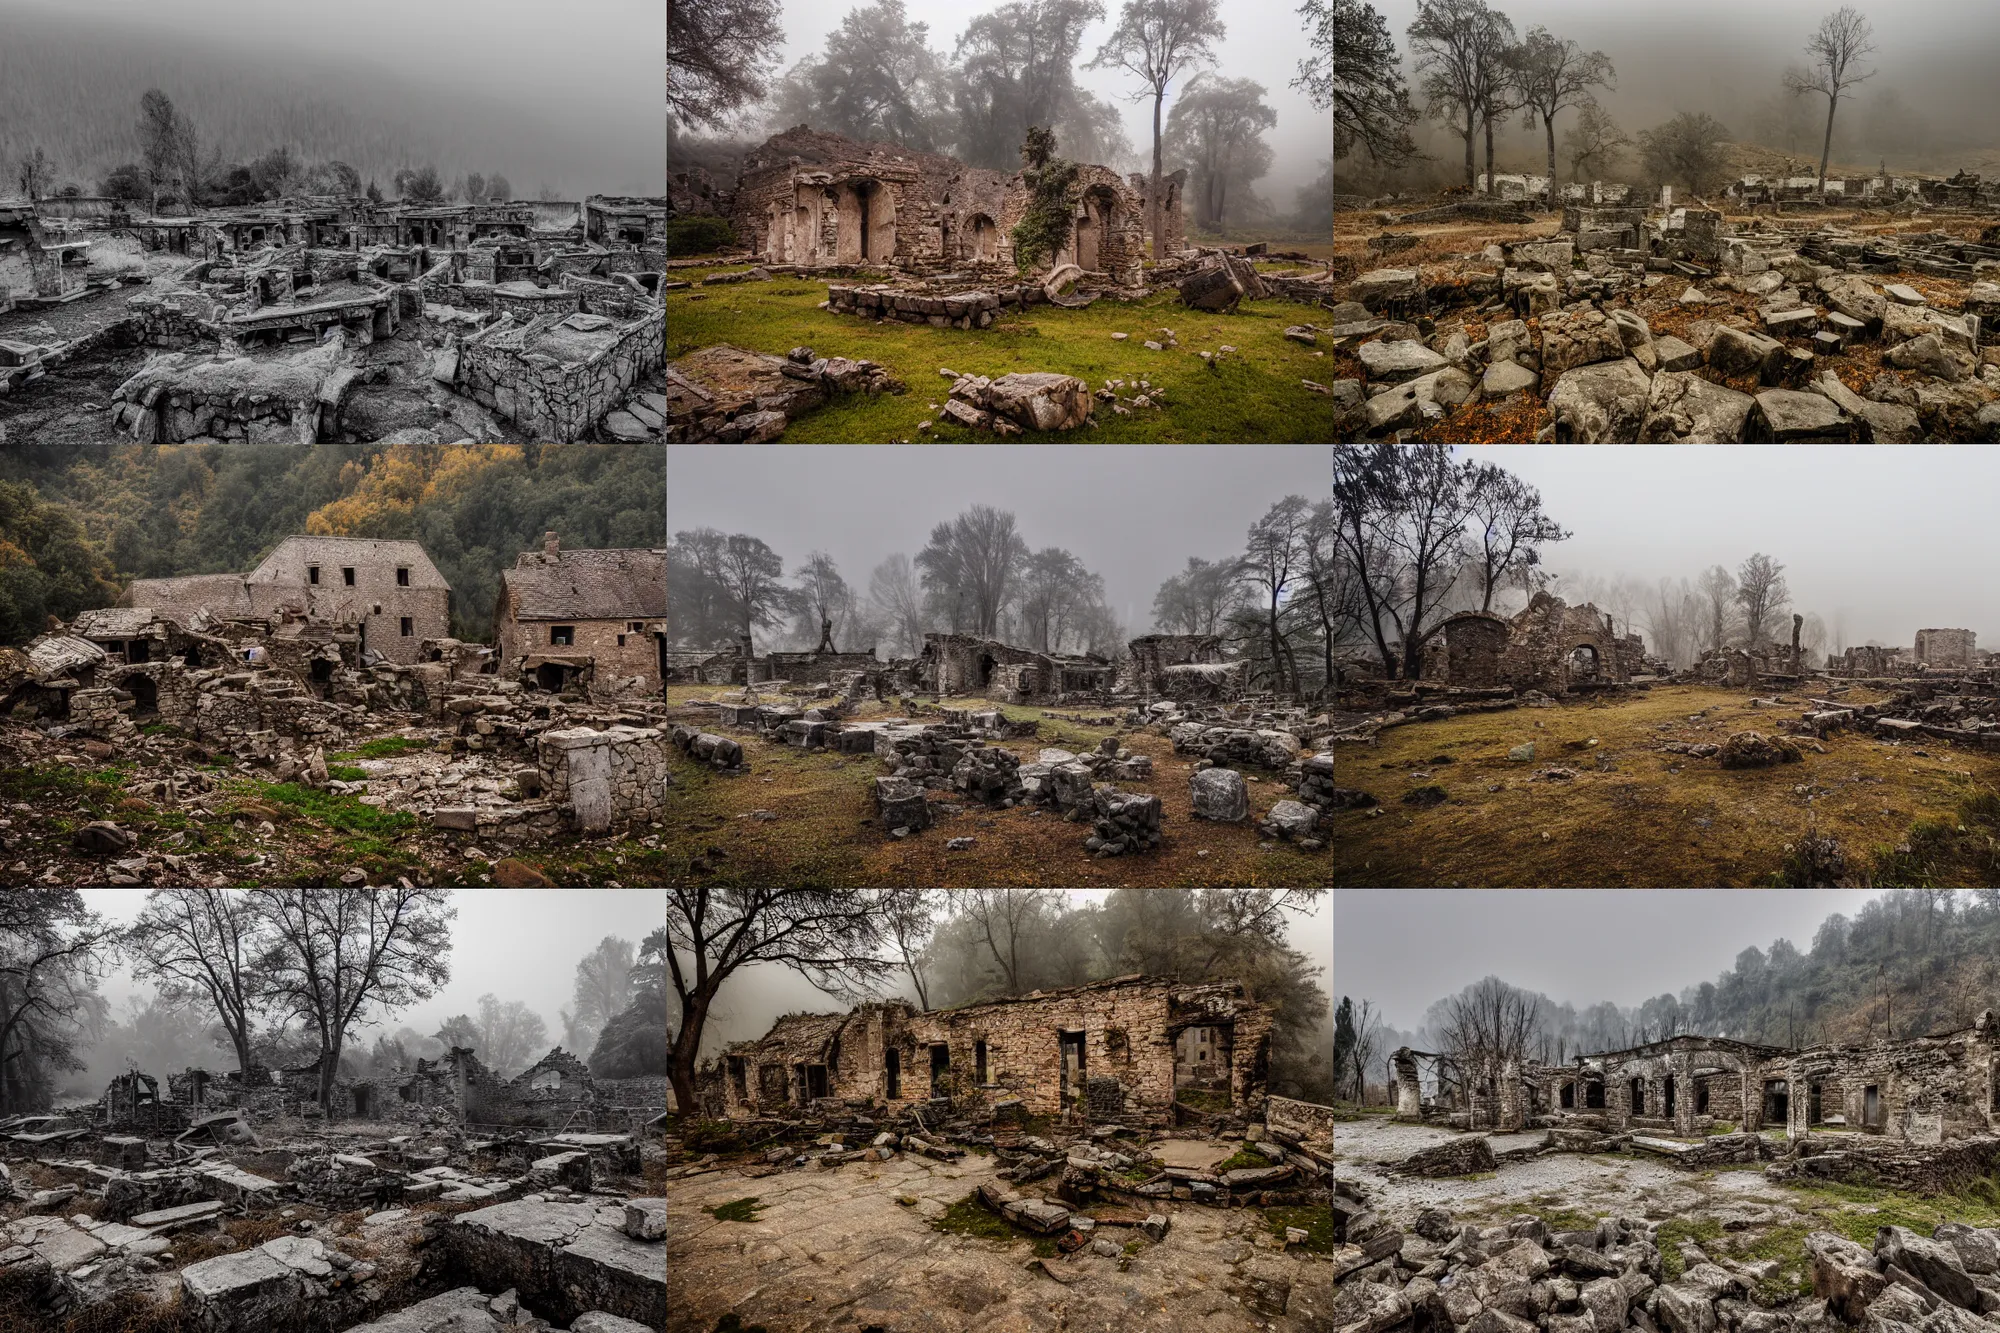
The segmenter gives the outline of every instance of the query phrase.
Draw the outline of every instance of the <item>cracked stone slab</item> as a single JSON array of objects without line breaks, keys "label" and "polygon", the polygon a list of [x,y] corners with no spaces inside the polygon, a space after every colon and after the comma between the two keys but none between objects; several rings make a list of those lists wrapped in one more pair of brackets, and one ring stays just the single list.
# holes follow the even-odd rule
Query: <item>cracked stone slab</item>
[{"label": "cracked stone slab", "polygon": [[665,1326],[667,1309],[665,1277],[659,1245],[636,1240],[600,1218],[596,1205],[514,1200],[456,1216],[444,1232],[443,1241],[458,1271],[494,1290],[516,1289],[524,1306],[564,1324],[594,1309],[656,1327]]}]

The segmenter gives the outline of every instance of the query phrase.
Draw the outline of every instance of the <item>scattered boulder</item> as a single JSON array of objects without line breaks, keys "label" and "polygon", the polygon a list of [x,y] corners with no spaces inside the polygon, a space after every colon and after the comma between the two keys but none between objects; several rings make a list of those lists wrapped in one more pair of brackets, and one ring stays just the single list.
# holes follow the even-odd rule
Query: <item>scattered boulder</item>
[{"label": "scattered boulder", "polygon": [[1747,419],[1756,401],[1749,395],[1714,383],[1692,372],[1662,369],[1652,380],[1645,418],[1637,438],[1643,442],[1733,443],[1742,441]]},{"label": "scattered boulder", "polygon": [[1770,738],[1752,729],[1733,734],[1724,742],[1718,755],[1721,766],[1730,769],[1767,767],[1783,763],[1800,762],[1803,754],[1797,746],[1782,738]]},{"label": "scattered boulder", "polygon": [[1636,440],[1645,418],[1651,390],[1650,379],[1636,360],[1628,357],[1620,360],[1579,367],[1562,373],[1550,395],[1548,404],[1555,416],[1554,437],[1560,443],[1606,443]]},{"label": "scattered boulder", "polygon": [[1190,778],[1193,813],[1195,817],[1223,822],[1239,822],[1247,817],[1249,810],[1249,794],[1243,776],[1232,769],[1216,767],[1194,772]]}]

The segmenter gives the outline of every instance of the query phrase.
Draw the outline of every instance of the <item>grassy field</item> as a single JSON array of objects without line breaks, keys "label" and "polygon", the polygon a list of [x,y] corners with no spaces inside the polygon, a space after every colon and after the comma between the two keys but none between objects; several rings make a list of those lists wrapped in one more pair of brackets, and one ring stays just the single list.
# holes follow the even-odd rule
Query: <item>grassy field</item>
[{"label": "grassy field", "polygon": [[[1326,852],[1309,853],[1276,841],[1263,851],[1253,824],[1226,825],[1192,818],[1189,782],[1193,762],[1174,755],[1166,737],[1049,719],[1043,709],[1010,705],[1001,710],[1013,720],[1037,719],[1039,735],[1004,743],[1029,762],[1043,745],[1081,751],[1116,733],[1133,752],[1152,756],[1155,776],[1148,782],[1120,781],[1121,790],[1157,793],[1162,799],[1164,841],[1152,852],[1096,860],[1082,849],[1089,825],[1066,823],[1045,808],[992,810],[970,803],[956,816],[939,809],[935,827],[899,841],[872,822],[871,782],[887,771],[873,757],[775,746],[738,730],[716,730],[742,743],[750,771],[744,776],[725,777],[670,750],[669,763],[674,776],[662,840],[666,883],[982,887],[1049,885],[1082,887],[1309,886],[1324,883]],[[722,693],[713,686],[668,686],[670,717],[713,727],[713,712],[675,707]],[[1253,817],[1290,795],[1274,774],[1247,771]],[[868,703],[853,715],[856,720],[893,715],[888,706]],[[967,835],[976,841],[970,850],[946,851],[947,840]],[[995,707],[988,699],[947,699],[946,706]],[[751,814],[760,809],[777,816],[769,821]]]},{"label": "grassy field", "polygon": [[[1390,729],[1375,746],[1336,748],[1337,781],[1377,796],[1379,810],[1336,812],[1331,835],[1332,884],[1354,886],[1730,886],[1784,884],[1799,877],[1791,847],[1811,830],[1837,841],[1845,857],[1844,884],[1966,885],[2000,883],[2000,755],[1957,749],[1938,738],[1896,745],[1859,733],[1836,732],[1822,743],[1802,737],[1803,762],[1739,771],[1657,748],[1668,740],[1716,742],[1746,728],[1771,734],[1799,708],[1756,708],[1743,692],[1692,686],[1668,686],[1591,702],[1472,715]],[[1447,802],[1427,808],[1402,803],[1404,792],[1432,784],[1445,789]],[[1530,780],[1551,765],[1577,771],[1568,781]],[[1527,741],[1536,744],[1531,763],[1509,761],[1508,750]],[[1857,688],[1842,699],[1862,703],[1872,696]]]},{"label": "grassy field", "polygon": [[[826,299],[826,283],[781,276],[770,281],[701,287],[702,278],[715,271],[747,271],[748,265],[677,269],[673,276],[697,286],[667,293],[668,358],[721,342],[778,356],[804,344],[820,355],[877,360],[910,387],[901,395],[850,395],[794,422],[782,437],[788,443],[977,442],[997,438],[938,418],[950,386],[938,369],[995,377],[1013,372],[1054,371],[1087,379],[1094,392],[1114,377],[1132,382],[1119,393],[1129,403],[1141,378],[1165,391],[1166,405],[1118,415],[1098,401],[1093,424],[1067,433],[1027,433],[1006,438],[1021,442],[1330,442],[1334,400],[1304,388],[1302,381],[1331,382],[1331,358],[1282,336],[1288,325],[1314,322],[1314,308],[1284,300],[1246,302],[1229,315],[1188,310],[1171,291],[1129,304],[1104,298],[1084,311],[1042,306],[1004,313],[989,330],[957,330],[831,314],[816,307]],[[1180,346],[1154,353],[1142,345],[1162,328],[1174,329]],[[1226,344],[1239,349],[1211,367],[1196,354]],[[1131,335],[1122,343],[1109,336],[1117,330]]]}]

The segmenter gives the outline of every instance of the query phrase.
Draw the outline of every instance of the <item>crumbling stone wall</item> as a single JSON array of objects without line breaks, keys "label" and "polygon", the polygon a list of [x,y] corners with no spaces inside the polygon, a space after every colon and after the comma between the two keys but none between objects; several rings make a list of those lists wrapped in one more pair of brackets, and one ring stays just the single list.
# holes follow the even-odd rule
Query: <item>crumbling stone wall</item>
[{"label": "crumbling stone wall", "polygon": [[504,319],[461,342],[454,388],[540,437],[568,442],[582,439],[595,424],[622,404],[635,383],[664,365],[665,321],[650,313],[623,326],[615,341],[580,362],[568,363],[524,349],[525,340],[539,331],[540,319],[524,327]]},{"label": "crumbling stone wall", "polygon": [[569,809],[572,826],[584,831],[604,831],[617,826],[650,823],[664,818],[667,782],[667,737],[663,731],[619,726],[600,731],[580,726],[543,732],[538,741],[537,762],[546,798]]},{"label": "crumbling stone wall", "polygon": [[1919,665],[1949,668],[1969,668],[1975,665],[1975,632],[1967,629],[1939,629],[1932,628],[1915,631],[1914,655]]},{"label": "crumbling stone wall", "polygon": [[1489,687],[1501,684],[1501,664],[1510,636],[1509,624],[1501,617],[1488,612],[1465,612],[1450,618],[1442,625],[1436,641],[1441,645],[1443,678],[1448,684],[1472,687]]},{"label": "crumbling stone wall", "polygon": [[1174,665],[1222,663],[1223,657],[1219,635],[1155,634],[1132,639],[1128,645],[1129,658],[1120,671],[1119,684],[1124,688],[1164,695],[1169,693],[1173,682],[1166,669]]}]

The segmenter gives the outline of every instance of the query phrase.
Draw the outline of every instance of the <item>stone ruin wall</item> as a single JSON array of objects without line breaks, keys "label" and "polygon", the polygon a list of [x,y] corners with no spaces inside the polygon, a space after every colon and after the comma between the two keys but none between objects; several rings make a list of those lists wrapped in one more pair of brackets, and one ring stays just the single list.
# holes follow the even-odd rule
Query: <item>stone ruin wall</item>
[{"label": "stone ruin wall", "polygon": [[566,442],[582,439],[592,426],[621,404],[634,384],[664,365],[665,320],[649,316],[627,325],[616,341],[580,364],[564,365],[544,356],[530,356],[515,347],[488,343],[478,334],[462,342],[454,388],[521,426],[545,438]]},{"label": "stone ruin wall", "polygon": [[601,832],[616,827],[650,823],[663,819],[669,782],[667,734],[656,730],[615,726],[603,731],[574,727],[542,732],[537,743],[537,762],[545,797],[559,806],[570,807],[572,826],[582,831]]},{"label": "stone ruin wall", "polygon": [[1969,668],[1976,665],[1975,650],[1976,632],[1966,629],[1944,629],[1929,628],[1917,630],[1915,638],[1914,654],[1918,664],[1926,666],[1952,668]]},{"label": "stone ruin wall", "polygon": [[769,664],[772,678],[800,684],[830,684],[836,676],[847,672],[881,670],[882,664],[872,652],[826,653],[806,651],[802,652],[770,652],[762,660]]}]

